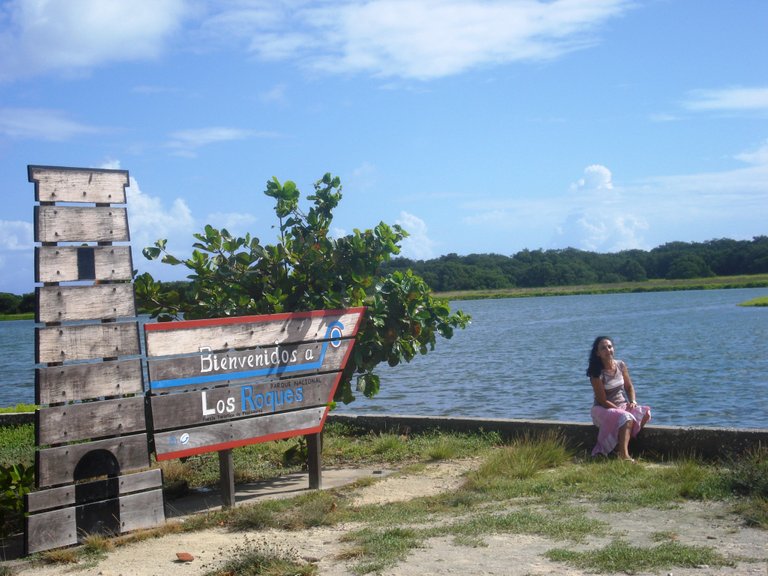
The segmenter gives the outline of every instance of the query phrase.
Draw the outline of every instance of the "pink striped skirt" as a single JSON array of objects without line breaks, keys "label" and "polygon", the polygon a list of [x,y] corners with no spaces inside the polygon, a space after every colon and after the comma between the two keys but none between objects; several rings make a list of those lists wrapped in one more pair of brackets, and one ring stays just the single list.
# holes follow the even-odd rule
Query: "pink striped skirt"
[{"label": "pink striped skirt", "polygon": [[630,409],[627,404],[622,404],[617,408],[607,409],[598,405],[594,405],[591,410],[592,421],[599,429],[597,442],[592,452],[593,456],[600,454],[609,455],[615,448],[618,442],[618,432],[629,420],[633,421],[631,438],[635,438],[641,430],[641,422],[647,413],[649,422],[651,418],[651,408],[647,406],[636,406]]}]

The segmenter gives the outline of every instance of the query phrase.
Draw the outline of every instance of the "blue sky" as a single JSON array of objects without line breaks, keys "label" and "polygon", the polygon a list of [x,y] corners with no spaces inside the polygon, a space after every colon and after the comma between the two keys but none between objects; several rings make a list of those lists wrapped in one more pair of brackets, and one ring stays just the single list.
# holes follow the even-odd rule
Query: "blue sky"
[{"label": "blue sky", "polygon": [[764,0],[547,0],[490,1],[474,0],[227,1],[169,0],[26,0],[0,3],[0,293],[33,291],[33,185],[26,181],[28,164],[127,169],[131,177],[128,206],[135,267],[166,279],[178,277],[178,270],[146,263],[139,249],[165,237],[173,253],[188,254],[194,233],[208,223],[238,233],[249,231],[267,244],[276,241],[272,203],[262,194],[267,179],[294,180],[305,195],[326,171],[342,178],[344,197],[334,220],[336,235],[374,226],[380,221],[400,224],[412,234],[403,244],[403,255],[422,260],[450,253],[513,253],[525,249],[577,247],[606,253],[630,248],[649,249],[669,241],[704,241],[717,238],[747,239],[768,233],[768,5]]}]

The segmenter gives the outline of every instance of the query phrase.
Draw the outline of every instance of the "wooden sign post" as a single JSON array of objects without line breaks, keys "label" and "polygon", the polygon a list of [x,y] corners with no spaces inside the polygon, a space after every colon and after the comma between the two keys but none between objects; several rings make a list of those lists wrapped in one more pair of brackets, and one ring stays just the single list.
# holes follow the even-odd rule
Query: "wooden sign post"
[{"label": "wooden sign post", "polygon": [[38,490],[27,495],[26,552],[31,553],[76,543],[89,534],[117,534],[164,523],[161,470],[150,468],[138,324],[135,310],[130,245],[113,243],[129,241],[127,214],[125,190],[129,180],[127,171],[29,166],[29,180],[35,183],[35,241],[39,243],[35,250],[37,307],[36,350],[36,403],[42,407],[36,411],[36,483]]},{"label": "wooden sign post", "polygon": [[27,554],[78,543],[90,534],[117,534],[158,525],[165,521],[161,470],[150,468],[150,450],[154,450],[158,461],[215,451],[219,452],[224,506],[234,506],[234,472],[232,468],[232,448],[300,435],[308,437],[310,488],[321,487],[319,436],[364,313],[365,308],[149,324],[145,325],[147,370],[152,384],[145,392],[139,328],[136,314],[125,190],[129,182],[128,171],[29,166],[29,181],[35,183],[35,255],[37,288],[36,391],[36,490],[27,495],[25,543]]},{"label": "wooden sign post", "polygon": [[320,488],[319,445],[318,439],[365,310],[361,308],[332,311],[321,311],[145,324],[154,448],[158,461],[214,451],[220,452],[222,492],[225,507],[234,504],[230,449],[255,443],[306,435],[312,452],[309,459],[310,487]]}]

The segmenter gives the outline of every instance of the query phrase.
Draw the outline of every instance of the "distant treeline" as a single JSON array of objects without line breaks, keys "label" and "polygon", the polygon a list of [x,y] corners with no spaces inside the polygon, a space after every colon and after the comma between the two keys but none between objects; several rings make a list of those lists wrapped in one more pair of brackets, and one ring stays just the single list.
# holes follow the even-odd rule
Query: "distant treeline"
[{"label": "distant treeline", "polygon": [[386,272],[409,268],[422,277],[436,292],[580,285],[641,281],[653,279],[683,279],[768,273],[768,236],[760,236],[746,241],[720,239],[699,243],[671,242],[648,251],[630,250],[613,253],[596,253],[572,248],[545,250],[523,250],[511,256],[495,254],[472,254],[465,256],[450,254],[429,260],[394,259],[386,264]]},{"label": "distant treeline", "polygon": [[[384,273],[409,268],[424,278],[435,292],[583,285],[642,281],[653,279],[683,279],[768,273],[768,236],[760,236],[744,241],[721,239],[698,243],[674,242],[665,244],[649,251],[631,250],[614,253],[597,253],[570,248],[547,250],[523,250],[511,256],[495,254],[472,254],[465,256],[450,254],[429,260],[394,259],[384,265]],[[35,297],[33,293],[21,295],[0,292],[0,314],[30,313],[35,311]],[[177,280],[177,290],[184,290],[189,283]]]},{"label": "distant treeline", "polygon": [[36,299],[34,293],[30,293],[22,295],[18,295],[0,292],[0,314],[10,314],[31,313],[35,312]]}]

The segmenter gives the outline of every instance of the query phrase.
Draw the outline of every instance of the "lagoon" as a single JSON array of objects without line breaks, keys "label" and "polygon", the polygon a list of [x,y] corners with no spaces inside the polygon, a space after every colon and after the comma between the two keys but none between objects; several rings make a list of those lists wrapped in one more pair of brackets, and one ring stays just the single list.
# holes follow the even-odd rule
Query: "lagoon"
[{"label": "lagoon", "polygon": [[[593,337],[603,333],[614,338],[617,357],[627,361],[640,402],[653,406],[653,424],[753,428],[768,428],[768,308],[743,308],[737,304],[768,293],[768,288],[744,289],[519,298],[452,302],[453,309],[462,309],[474,318],[470,326],[449,340],[439,340],[434,351],[396,368],[380,366],[381,393],[372,400],[359,395],[355,402],[337,407],[340,413],[367,413],[533,419],[588,422],[593,391],[584,373]],[[0,346],[3,351],[0,373],[0,406],[34,402],[34,323],[30,321],[0,322]]]},{"label": "lagoon", "polygon": [[473,317],[472,325],[447,341],[439,341],[434,351],[414,359],[410,364],[381,370],[381,393],[371,400],[360,395],[356,401],[340,408],[340,412],[534,419],[588,422],[593,392],[585,373],[591,343],[598,334],[613,337],[617,356],[627,362],[640,403],[652,405],[654,425],[768,428],[768,308],[742,308],[737,304],[768,293],[768,289],[743,289],[569,296],[452,302]]}]

